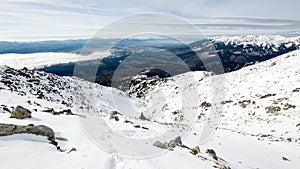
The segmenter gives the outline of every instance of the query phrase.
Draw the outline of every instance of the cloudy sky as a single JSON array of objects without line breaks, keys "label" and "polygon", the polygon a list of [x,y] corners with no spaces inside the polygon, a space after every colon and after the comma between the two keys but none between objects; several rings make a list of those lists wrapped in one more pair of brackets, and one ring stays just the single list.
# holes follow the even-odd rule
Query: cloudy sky
[{"label": "cloudy sky", "polygon": [[283,34],[285,33],[298,34],[300,26],[299,22],[300,18],[299,13],[300,0],[287,0],[283,1],[275,0],[190,0],[126,0],[128,1],[120,0],[0,0],[0,40],[32,40],[55,39],[66,39],[91,37],[100,29],[122,17],[143,12],[159,12],[166,13],[178,16],[195,25],[201,31],[207,34],[218,35],[243,32],[252,33],[251,31],[262,34],[268,32]]}]

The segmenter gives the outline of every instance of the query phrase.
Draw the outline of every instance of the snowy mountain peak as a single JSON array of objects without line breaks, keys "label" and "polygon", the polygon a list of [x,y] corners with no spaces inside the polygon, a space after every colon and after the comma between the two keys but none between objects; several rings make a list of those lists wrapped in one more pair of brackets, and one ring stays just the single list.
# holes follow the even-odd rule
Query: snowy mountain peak
[{"label": "snowy mountain peak", "polygon": [[227,46],[228,44],[235,45],[245,45],[243,46],[249,45],[264,46],[268,45],[276,47],[278,47],[283,44],[288,44],[292,43],[296,45],[299,45],[300,41],[300,37],[287,38],[279,35],[273,35],[275,36],[267,35],[248,35],[246,36],[239,36],[227,37],[225,36],[212,38],[214,42],[224,42]]}]

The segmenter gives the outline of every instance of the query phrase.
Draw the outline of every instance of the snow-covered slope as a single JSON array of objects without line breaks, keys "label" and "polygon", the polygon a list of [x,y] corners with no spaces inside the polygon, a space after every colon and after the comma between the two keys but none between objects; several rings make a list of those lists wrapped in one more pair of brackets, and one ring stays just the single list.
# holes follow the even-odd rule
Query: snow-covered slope
[{"label": "snow-covered slope", "polygon": [[[162,121],[176,121],[176,116],[170,112],[176,111],[179,106],[175,104],[182,101],[180,97],[181,93],[190,93],[198,89],[198,100],[195,101],[188,97],[184,98],[196,104],[198,113],[196,123],[191,133],[196,133],[197,136],[191,134],[186,139],[191,144],[199,143],[199,135],[203,134],[204,129],[209,125],[217,129],[209,141],[204,144],[203,147],[212,147],[230,162],[233,168],[294,168],[300,165],[300,140],[299,136],[300,128],[300,102],[299,95],[300,83],[299,79],[300,71],[299,67],[300,61],[300,51],[298,50],[255,65],[244,68],[238,71],[222,75],[213,76],[203,79],[203,72],[191,72],[173,77],[163,81],[152,80],[143,82],[131,89],[131,93],[136,94],[143,97],[147,100],[152,100],[152,105],[155,105],[155,109],[165,111],[155,120]],[[163,100],[160,97],[162,92],[165,92]],[[147,113],[152,116],[153,109]],[[141,88],[147,89],[141,93]],[[287,158],[291,161],[282,160]],[[183,117],[187,114],[183,112]]]},{"label": "snow-covered slope", "polygon": [[[198,165],[199,166],[210,167],[214,165],[223,166],[222,162],[216,162],[208,155],[203,154],[207,160],[203,161],[199,161],[199,157],[194,157],[187,151],[163,155],[156,158],[141,160],[126,158],[112,154],[109,154],[96,145],[89,134],[83,126],[84,124],[81,119],[85,119],[89,114],[85,112],[98,112],[95,115],[101,116],[104,121],[115,133],[119,133],[126,137],[136,139],[147,138],[155,136],[168,128],[168,125],[153,122],[148,124],[140,120],[136,117],[130,117],[129,111],[132,115],[140,116],[137,112],[131,112],[132,110],[142,112],[146,106],[144,101],[130,97],[125,93],[116,89],[105,87],[75,78],[58,76],[36,71],[25,69],[17,70],[5,66],[1,66],[0,99],[1,106],[0,111],[0,123],[8,124],[27,125],[31,124],[35,125],[46,125],[54,130],[60,151],[56,150],[56,147],[48,143],[47,139],[41,136],[22,134],[0,137],[0,143],[1,147],[0,152],[0,164],[2,169],[35,168],[105,168],[140,168],[142,165],[145,168],[155,168],[160,167],[167,168],[173,164],[165,163],[166,159],[182,156],[180,160],[182,165],[187,165],[181,161],[190,161],[190,166]],[[18,104],[32,111],[32,118],[23,119],[23,120],[11,118],[9,111]],[[70,109],[74,115],[53,115],[51,109],[56,112],[63,110]],[[111,119],[111,111],[118,111],[118,120]],[[149,150],[160,151],[160,149],[151,144],[147,146]],[[130,103],[135,109],[126,108],[129,105],[116,104],[116,102],[123,103],[121,102]]]},{"label": "snow-covered slope", "polygon": [[[2,169],[53,168],[87,169],[136,168],[258,168],[297,168],[300,164],[300,147],[299,132],[300,128],[299,103],[300,82],[298,77],[300,73],[299,64],[300,50],[255,65],[244,68],[238,71],[222,75],[213,75],[207,72],[190,72],[162,80],[154,80],[146,82],[142,82],[133,89],[131,95],[139,91],[143,99],[137,99],[119,90],[105,87],[72,77],[61,77],[41,72],[24,69],[16,70],[4,66],[0,66],[0,123],[25,125],[32,124],[37,125],[42,124],[51,127],[54,131],[62,151],[58,151],[42,137],[23,134],[10,136],[0,137],[0,165]],[[149,143],[144,145],[146,152],[159,151],[160,148],[153,146],[153,140],[149,139],[163,133],[171,128],[175,133],[165,140],[157,140],[163,142],[172,140],[181,133],[183,146],[176,146],[173,151],[165,150],[165,153],[147,158],[127,158],[121,153],[131,147],[123,147],[122,151],[117,151],[111,154],[98,147],[93,138],[83,125],[82,120],[88,118],[90,111],[94,111],[113,132],[123,136],[124,140],[116,140],[121,143],[128,138],[137,139],[148,139]],[[5,107],[9,109],[21,105],[32,111],[32,118],[20,120],[11,118]],[[71,109],[75,115],[54,115],[44,111],[52,108],[56,111],[67,109]],[[196,146],[200,146],[200,152],[193,156],[185,146],[192,148]],[[141,112],[150,120],[145,121],[138,118]],[[98,137],[109,140],[108,135]],[[112,115],[111,111],[119,111]],[[215,158],[212,152],[211,148],[216,154]],[[126,104],[130,102],[131,108]]]}]

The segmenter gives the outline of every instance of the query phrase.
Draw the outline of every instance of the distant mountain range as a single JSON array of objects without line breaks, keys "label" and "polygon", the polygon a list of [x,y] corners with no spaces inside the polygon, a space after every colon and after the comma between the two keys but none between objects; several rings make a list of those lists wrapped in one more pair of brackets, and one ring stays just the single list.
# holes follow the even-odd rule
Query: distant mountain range
[{"label": "distant mountain range", "polygon": [[[77,75],[84,79],[104,85],[111,86],[112,80],[114,73],[121,63],[126,59],[126,69],[120,78],[114,79],[121,86],[131,80],[133,76],[130,72],[142,71],[152,69],[159,69],[166,64],[171,72],[156,71],[158,74],[151,73],[151,76],[163,77],[167,74],[172,76],[178,74],[184,73],[188,71],[211,71],[218,73],[231,72],[256,63],[270,59],[275,57],[295,50],[300,47],[300,37],[296,37],[288,38],[280,36],[260,36],[248,35],[250,36],[218,37],[198,41],[187,44],[182,43],[173,39],[163,38],[152,38],[140,39],[136,38],[130,39],[95,39],[89,40],[85,39],[57,41],[25,42],[0,42],[0,54],[14,53],[25,54],[47,52],[57,52],[89,55],[99,51],[104,51],[110,49],[110,53],[100,59],[95,59],[86,61],[79,61],[75,63],[69,63],[57,64],[39,68],[39,70],[64,76],[69,76],[73,75],[75,65],[85,71],[81,71]],[[178,57],[189,69],[181,70],[182,65],[178,64]],[[96,77],[91,77],[91,69],[97,69]],[[198,53],[206,55],[202,58],[198,58]],[[215,66],[221,62],[223,66]],[[134,59],[127,59],[134,56]],[[171,56],[175,59],[170,59]],[[56,63],[60,63],[58,60]]]},{"label": "distant mountain range", "polygon": [[[232,37],[223,37],[215,38],[211,39],[211,42],[214,46],[222,62],[225,72],[229,72],[237,70],[245,66],[255,64],[253,63],[264,61],[291,51],[297,50],[300,46],[300,37],[287,38],[280,36],[257,36],[249,35],[251,36],[238,37],[240,36]],[[193,46],[193,50],[197,50],[197,47],[201,47],[203,44],[203,42],[195,42],[190,45]]]},{"label": "distant mountain range", "polygon": [[74,53],[78,53],[83,46],[86,42],[86,40],[81,39],[79,40],[74,40],[50,41],[30,42],[10,42],[0,41],[0,54],[12,53],[25,54],[31,53],[46,52],[59,52]]},{"label": "distant mountain range", "polygon": [[79,54],[82,48],[88,43],[94,45],[89,45],[89,47],[93,46],[94,49],[91,49],[91,51],[96,50],[106,50],[110,48],[114,43],[118,42],[117,45],[120,46],[143,46],[143,44],[150,44],[155,45],[170,44],[169,39],[165,38],[161,38],[133,39],[118,39],[83,39],[59,40],[43,41],[21,42],[16,42],[0,41],[0,54],[6,54],[10,53],[23,54],[37,53],[48,52],[56,52],[75,53]]},{"label": "distant mountain range", "polygon": [[[300,47],[300,37],[288,38],[280,36],[252,36],[237,37],[218,37],[194,42],[187,45],[179,43],[172,43],[171,41],[165,40],[160,41],[155,39],[138,39],[124,40],[114,46],[111,50],[111,55],[101,59],[54,65],[39,69],[47,72],[62,75],[72,75],[75,66],[81,66],[83,70],[79,76],[87,80],[94,81],[103,85],[110,86],[114,72],[122,62],[131,55],[135,55],[135,59],[127,64],[127,71],[141,69],[140,71],[147,69],[158,68],[162,64],[168,62],[173,72],[178,72],[174,74],[185,73],[187,69],[182,72],[178,71],[177,59],[173,60],[167,59],[167,55],[165,51],[174,55],[174,54],[183,61],[189,67],[189,71],[206,71],[210,67],[214,68],[217,61],[215,57],[209,57],[212,55],[217,55],[221,62],[224,70],[216,70],[215,73],[231,72],[256,63],[270,59],[297,49]],[[147,62],[156,63],[157,68],[154,66],[145,68],[145,56],[137,54],[142,50],[144,53],[148,52],[147,57]],[[90,77],[89,76],[90,67],[94,67],[99,65],[96,78]],[[125,74],[120,81],[120,83],[128,82],[132,77]],[[199,59],[197,52],[201,53],[204,50],[207,57]],[[158,74],[161,78],[163,75]],[[158,73],[162,71],[154,71]],[[148,51],[152,52],[150,55]]]}]

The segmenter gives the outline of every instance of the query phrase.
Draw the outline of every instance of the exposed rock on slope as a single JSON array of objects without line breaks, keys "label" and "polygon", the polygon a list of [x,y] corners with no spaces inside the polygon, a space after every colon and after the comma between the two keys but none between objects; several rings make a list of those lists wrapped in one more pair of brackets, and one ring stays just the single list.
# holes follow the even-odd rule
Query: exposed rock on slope
[{"label": "exposed rock on slope", "polygon": [[31,111],[27,109],[22,107],[23,106],[16,106],[18,107],[14,108],[11,114],[11,118],[23,119],[27,118],[31,118]]},{"label": "exposed rock on slope", "polygon": [[50,128],[46,126],[42,125],[34,126],[35,125],[30,125],[26,126],[22,125],[6,124],[0,123],[0,136],[7,136],[17,134],[33,134],[47,137],[51,144],[58,146],[56,141],[55,140],[55,136],[54,131]]},{"label": "exposed rock on slope", "polygon": [[72,89],[69,82],[68,84],[68,79],[64,80],[64,78],[54,75],[38,71],[30,70],[24,68],[19,70],[7,67],[3,67],[3,69],[0,75],[0,81],[1,83],[0,88],[16,92],[20,95],[29,95],[27,94],[35,95],[37,99],[42,99],[47,100],[53,102],[63,103],[70,106],[72,101]]}]

